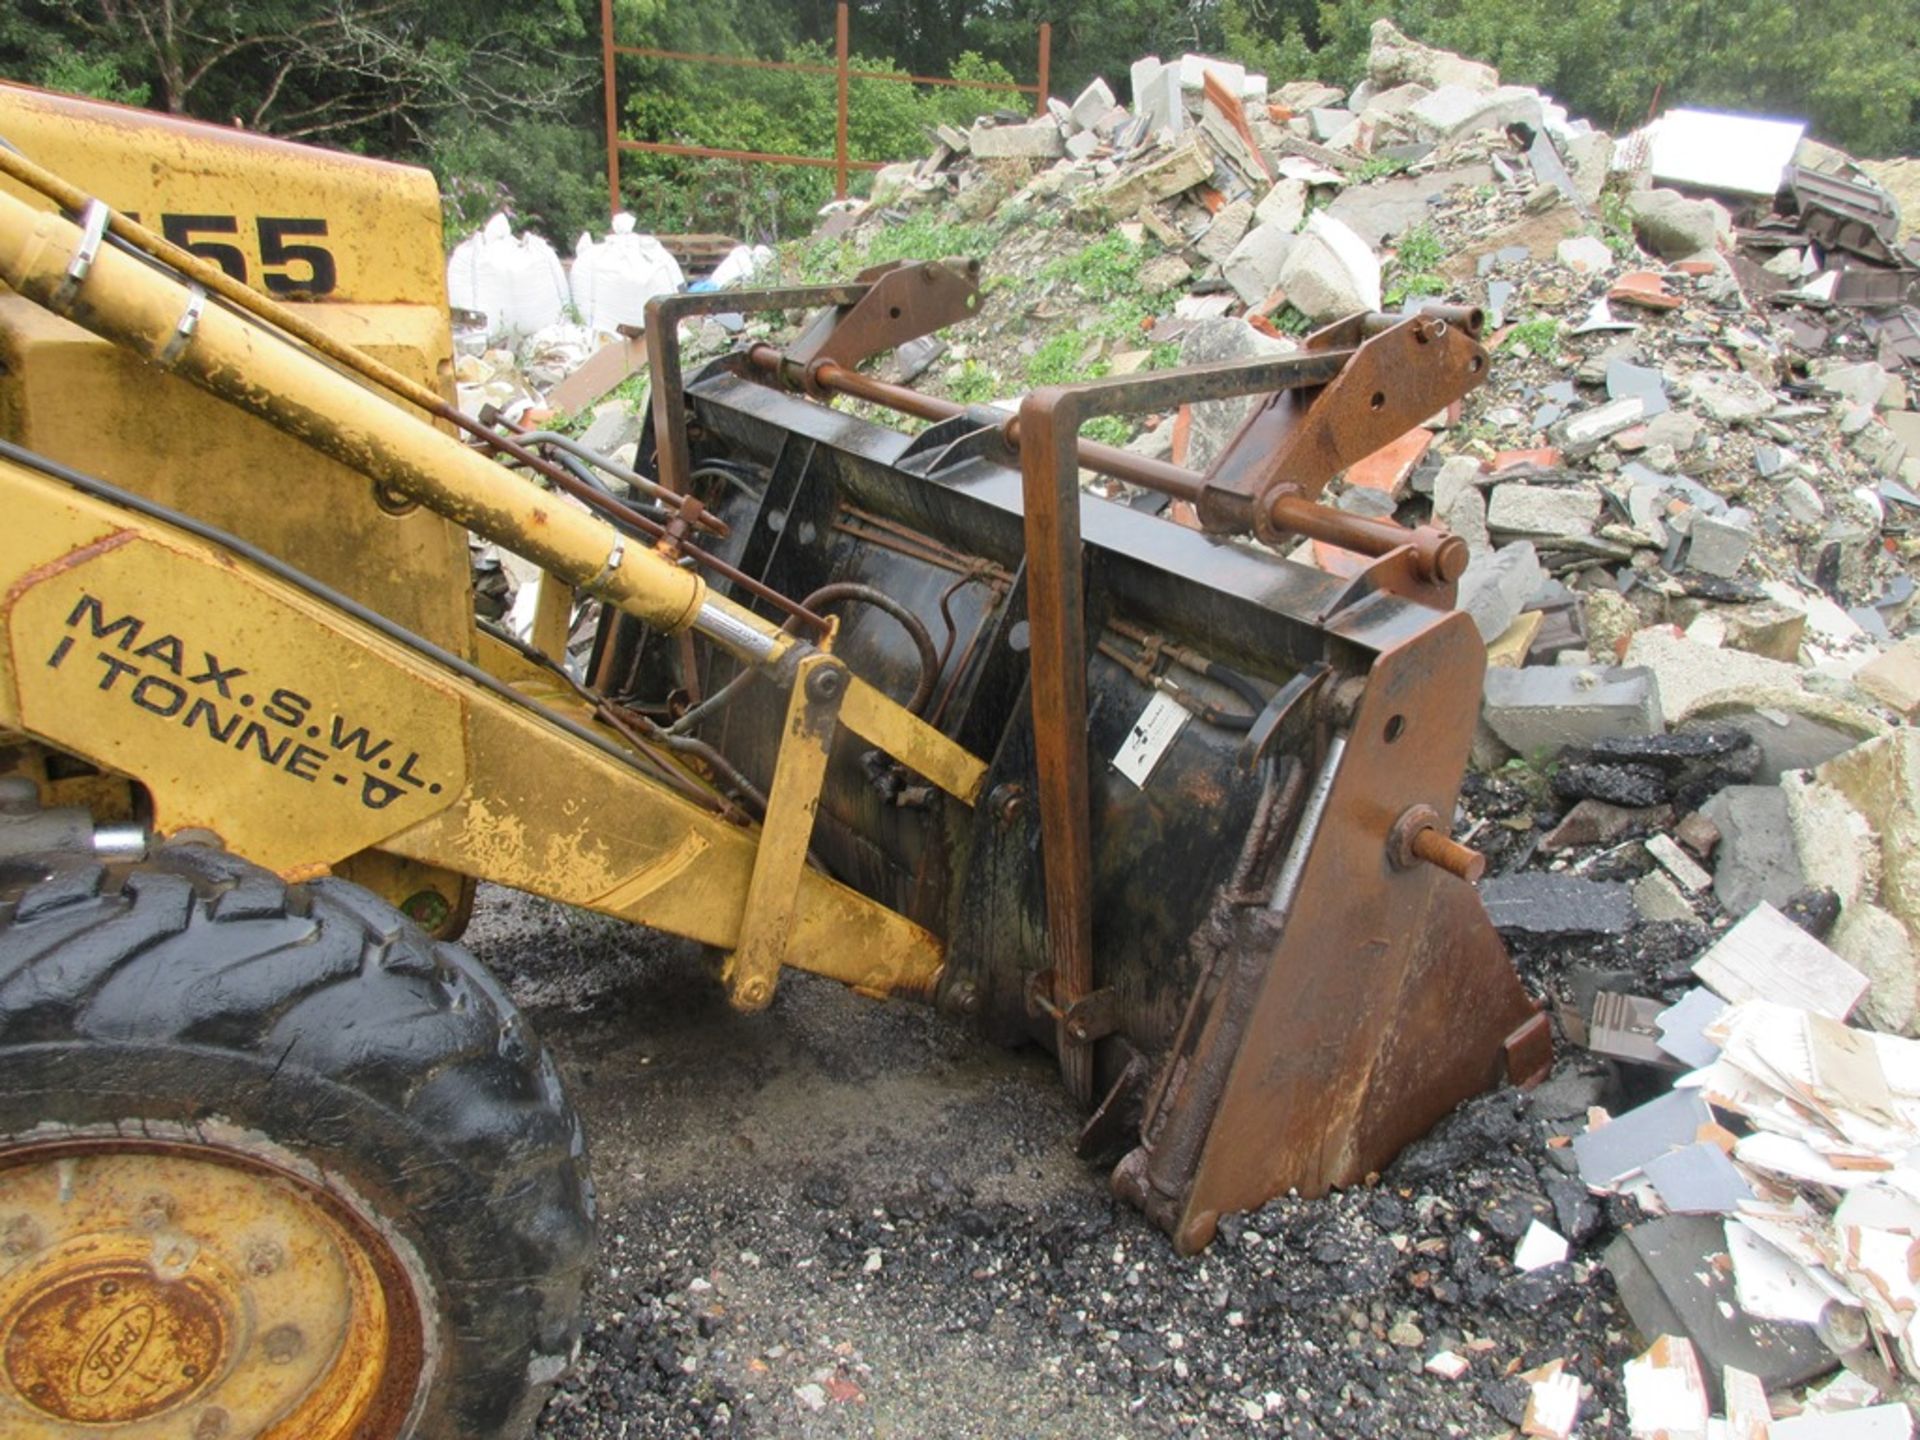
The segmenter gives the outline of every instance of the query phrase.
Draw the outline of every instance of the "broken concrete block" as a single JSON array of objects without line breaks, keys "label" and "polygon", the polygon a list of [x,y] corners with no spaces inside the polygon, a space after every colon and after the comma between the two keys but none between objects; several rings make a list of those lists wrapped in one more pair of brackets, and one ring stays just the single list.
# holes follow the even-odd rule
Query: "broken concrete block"
[{"label": "broken concrete block", "polygon": [[1215,216],[1195,247],[1202,257],[1215,263],[1224,262],[1246,234],[1253,221],[1253,206],[1249,201],[1242,199],[1223,207]]},{"label": "broken concrete block", "polygon": [[1418,130],[1437,141],[1443,142],[1484,130],[1504,130],[1508,125],[1523,124],[1538,128],[1541,121],[1541,101],[1538,92],[1523,87],[1505,86],[1487,92],[1456,84],[1443,84],[1408,109],[1406,117]]},{"label": "broken concrete block", "polygon": [[1784,704],[1788,709],[1804,692],[1804,672],[1796,665],[1696,643],[1675,635],[1670,627],[1657,626],[1635,632],[1624,656],[1628,664],[1649,666],[1657,676],[1670,721],[1678,722],[1710,702],[1729,700],[1751,700],[1763,704]]},{"label": "broken concrete block", "polygon": [[1853,434],[1850,447],[1876,474],[1889,479],[1897,477],[1907,457],[1907,447],[1895,431],[1868,413],[1868,421]]},{"label": "broken concrete block", "polygon": [[1477,487],[1470,486],[1462,490],[1452,504],[1443,512],[1437,512],[1437,517],[1445,527],[1467,544],[1471,556],[1492,552],[1493,547],[1487,523],[1487,507],[1484,493]]},{"label": "broken concrete block", "polygon": [[1305,216],[1310,187],[1305,181],[1283,177],[1276,182],[1273,187],[1255,208],[1254,217],[1256,224],[1273,226],[1289,234],[1297,230]]},{"label": "broken concrete block", "polygon": [[1147,205],[1175,196],[1211,177],[1213,164],[1210,150],[1200,136],[1194,135],[1153,156],[1126,168],[1087,195],[1080,204],[1116,218],[1130,218]]},{"label": "broken concrete block", "polygon": [[1851,363],[1837,358],[1815,359],[1808,368],[1816,391],[1870,408],[1878,405],[1893,378],[1887,370],[1873,361]]},{"label": "broken concrete block", "polygon": [[1864,691],[1910,720],[1920,718],[1920,636],[1908,638],[1870,662],[1855,674],[1854,682]]},{"label": "broken concrete block", "polygon": [[1663,871],[1655,870],[1633,883],[1632,898],[1637,911],[1643,920],[1658,923],[1696,923],[1697,917],[1691,903],[1678,885]]},{"label": "broken concrete block", "polygon": [[1100,149],[1103,142],[1097,133],[1091,130],[1081,130],[1069,136],[1065,142],[1065,152],[1071,159],[1084,160]]},{"label": "broken concrete block", "polygon": [[1695,417],[1684,412],[1668,410],[1649,420],[1646,438],[1649,449],[1661,446],[1669,447],[1677,456],[1684,455],[1698,443],[1702,426]]},{"label": "broken concrete block", "polygon": [[1356,117],[1350,112],[1339,108],[1319,107],[1309,111],[1307,116],[1311,129],[1311,139],[1324,143],[1342,134],[1353,125]]},{"label": "broken concrete block", "polygon": [[1584,208],[1590,209],[1596,205],[1609,177],[1614,151],[1612,137],[1603,131],[1592,131],[1587,134],[1575,137],[1560,148],[1574,182],[1576,201]]},{"label": "broken concrete block", "polygon": [[1566,875],[1537,872],[1521,872],[1484,881],[1480,893],[1496,930],[1537,936],[1620,935],[1632,927],[1635,917],[1629,887],[1622,883],[1588,881]]},{"label": "broken concrete block", "polygon": [[1698,371],[1685,376],[1681,383],[1692,401],[1712,419],[1722,424],[1746,423],[1759,418],[1775,408],[1776,402],[1772,391],[1746,375],[1730,371]]},{"label": "broken concrete block", "polygon": [[1577,236],[1561,241],[1555,253],[1559,263],[1583,276],[1591,276],[1607,272],[1614,264],[1613,254],[1604,242],[1593,236]]},{"label": "broken concrete block", "polygon": [[1169,252],[1160,255],[1142,265],[1138,273],[1140,287],[1150,293],[1168,290],[1184,284],[1192,275],[1192,268],[1180,254]]},{"label": "broken concrete block", "polygon": [[1163,133],[1178,136],[1188,129],[1190,122],[1182,89],[1178,64],[1155,68],[1150,72],[1144,87],[1136,85],[1134,92],[1134,111],[1148,121],[1148,134]]},{"label": "broken concrete block", "polygon": [[1752,515],[1743,509],[1735,509],[1721,516],[1698,512],[1691,519],[1690,542],[1686,563],[1690,569],[1727,579],[1738,573],[1755,540]]},{"label": "broken concrete block", "polygon": [[1342,104],[1344,92],[1335,87],[1316,80],[1302,80],[1287,83],[1271,94],[1272,102],[1296,114],[1304,113],[1318,107]]},{"label": "broken concrete block", "polygon": [[1920,731],[1901,729],[1865,743],[1818,767],[1815,779],[1843,795],[1877,837],[1879,861],[1878,901],[1913,930],[1920,929]]},{"label": "broken concrete block", "polygon": [[968,135],[972,154],[981,159],[1013,158],[1032,159],[1057,159],[1064,155],[1065,149],[1059,125],[1050,117],[1014,125],[989,125],[976,123]]},{"label": "broken concrete block", "polygon": [[1096,76],[1083,90],[1071,106],[1070,117],[1074,126],[1081,130],[1092,130],[1116,103],[1114,94],[1104,79]]},{"label": "broken concrete block", "polygon": [[1568,458],[1581,458],[1597,449],[1603,441],[1641,421],[1646,415],[1645,399],[1637,395],[1630,395],[1593,408],[1581,411],[1557,423],[1549,433]]},{"label": "broken concrete block", "polygon": [[1600,514],[1601,494],[1597,487],[1589,485],[1552,486],[1509,483],[1495,488],[1489,501],[1488,524],[1493,532],[1550,539],[1569,536],[1582,537],[1590,535]]},{"label": "broken concrete block", "polygon": [[1703,805],[1700,813],[1713,824],[1721,837],[1715,851],[1714,893],[1723,907],[1731,915],[1743,915],[1762,902],[1783,908],[1809,884],[1794,837],[1786,794],[1774,785],[1732,785],[1720,791]]},{"label": "broken concrete block", "polygon": [[[1291,353],[1297,348],[1292,341],[1266,336],[1238,317],[1220,317],[1195,323],[1181,343],[1181,365],[1197,365],[1236,360],[1268,358]],[[1202,471],[1211,464],[1257,402],[1256,397],[1246,396],[1193,404],[1186,464]]]},{"label": "broken concrete block", "polygon": [[1446,195],[1458,186],[1473,187],[1492,182],[1492,169],[1483,165],[1471,165],[1429,174],[1399,177],[1362,186],[1347,186],[1326,209],[1371,245],[1385,245],[1407,231],[1428,221],[1433,215],[1432,197]]},{"label": "broken concrete block", "polygon": [[1827,941],[1834,952],[1867,977],[1868,989],[1859,1006],[1859,1017],[1875,1029],[1912,1037],[1920,1027],[1920,964],[1911,934],[1899,918],[1872,901],[1860,900],[1844,908]]},{"label": "broken concrete block", "polygon": [[1372,23],[1366,77],[1376,93],[1407,83],[1436,87],[1448,84],[1490,92],[1499,87],[1499,72],[1494,67],[1419,43],[1406,36],[1390,19],[1380,18]]},{"label": "broken concrete block", "polygon": [[1628,206],[1636,236],[1646,248],[1663,259],[1677,260],[1715,249],[1720,232],[1713,207],[1704,202],[1692,200],[1672,190],[1652,189],[1633,192],[1628,199]]},{"label": "broken concrete block", "polygon": [[1321,211],[1311,215],[1282,268],[1280,282],[1292,304],[1316,324],[1329,322],[1358,312],[1379,310],[1382,303],[1380,262],[1370,247],[1345,224]]},{"label": "broken concrete block", "polygon": [[1458,584],[1456,607],[1473,617],[1483,641],[1491,643],[1511,626],[1546,578],[1532,543],[1522,541],[1488,554],[1473,557]]},{"label": "broken concrete block", "polygon": [[1471,456],[1455,455],[1447,458],[1432,478],[1431,495],[1434,515],[1444,517],[1464,490],[1477,484],[1483,473],[1480,462]]},{"label": "broken concrete block", "polygon": [[1661,696],[1655,677],[1645,669],[1606,669],[1540,666],[1487,672],[1482,714],[1493,732],[1512,749],[1530,758],[1546,757],[1566,748],[1580,748],[1611,737],[1657,735],[1663,728]]},{"label": "broken concrete block", "polygon": [[1182,87],[1189,91],[1202,91],[1207,76],[1211,75],[1232,95],[1239,97],[1246,86],[1247,72],[1243,66],[1233,61],[1191,53],[1182,55],[1178,61],[1169,63],[1168,69],[1177,73]]},{"label": "broken concrete block", "polygon": [[1411,82],[1376,92],[1370,92],[1359,106],[1362,115],[1368,117],[1392,117],[1405,115],[1412,107],[1432,93],[1431,87]]},{"label": "broken concrete block", "polygon": [[1247,305],[1257,306],[1277,287],[1295,238],[1291,232],[1276,224],[1255,225],[1247,232],[1227,257],[1223,266],[1223,276]]}]

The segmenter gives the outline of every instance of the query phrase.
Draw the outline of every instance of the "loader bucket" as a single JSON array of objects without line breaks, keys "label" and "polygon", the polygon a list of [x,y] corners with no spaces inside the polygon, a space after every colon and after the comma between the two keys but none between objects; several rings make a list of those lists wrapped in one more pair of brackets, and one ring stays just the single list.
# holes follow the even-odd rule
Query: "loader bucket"
[{"label": "loader bucket", "polygon": [[[1357,321],[1318,335],[1298,357],[1042,392],[1018,411],[955,406],[875,381],[852,368],[885,334],[848,335],[861,307],[829,312],[793,350],[750,347],[682,381],[672,338],[680,320],[709,302],[683,296],[650,317],[656,401],[640,454],[729,528],[718,555],[763,587],[833,619],[835,656],[988,763],[979,802],[968,810],[865,742],[843,734],[831,747],[810,836],[818,864],[945,938],[937,1001],[1004,1042],[1036,1041],[1057,1051],[1066,1084],[1090,1110],[1082,1151],[1116,1165],[1112,1185],[1192,1251],[1208,1242],[1219,1214],[1363,1180],[1466,1096],[1544,1071],[1547,1025],[1523,992],[1472,886],[1480,859],[1446,837],[1479,707],[1484,646],[1451,593],[1463,556],[1453,536],[1364,521],[1312,503],[1328,475],[1441,408],[1483,372],[1476,317]],[[672,714],[764,790],[781,754],[784,709],[730,662],[610,614],[590,663],[595,685],[641,713]],[[1088,414],[1246,393],[1269,396],[1206,478],[1075,442]],[[1234,529],[1334,538],[1372,557],[1358,577],[1340,578],[1232,536]],[[1128,504],[1080,491],[1078,460],[1162,491]],[[836,391],[935,421],[913,435],[824,404]],[[917,283],[924,310],[898,323],[917,332],[958,317]],[[1216,534],[1168,522],[1165,492],[1193,501]]]}]

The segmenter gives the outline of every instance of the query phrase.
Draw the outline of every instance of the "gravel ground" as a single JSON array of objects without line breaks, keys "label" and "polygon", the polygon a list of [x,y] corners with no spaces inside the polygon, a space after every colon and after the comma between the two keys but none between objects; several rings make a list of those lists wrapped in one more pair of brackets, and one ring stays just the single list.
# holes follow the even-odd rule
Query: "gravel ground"
[{"label": "gravel ground", "polygon": [[[1617,1368],[1634,1350],[1605,1272],[1588,1258],[1615,1221],[1564,1170],[1546,1132],[1570,1130],[1607,1083],[1570,1061],[1533,1097],[1501,1091],[1465,1108],[1377,1184],[1318,1201],[1285,1200],[1226,1223],[1210,1251],[1186,1261],[1070,1153],[1077,1118],[1043,1054],[1001,1052],[923,1008],[869,1003],[831,983],[789,973],[771,1010],[748,1018],[729,1012],[699,952],[651,933],[502,891],[486,890],[467,943],[504,979],[557,1054],[588,1124],[602,1209],[602,1270],[592,1293],[583,1359],[546,1408],[538,1433],[553,1440],[643,1436],[1074,1437],[1131,1435],[1490,1436],[1513,1432],[1526,1400],[1517,1372],[1559,1357],[1591,1385],[1581,1435],[1625,1434]],[[1516,1239],[1536,1215],[1583,1243],[1571,1263],[1523,1275],[1508,1263]],[[1471,1362],[1459,1380],[1424,1372],[1425,1361],[1449,1348]]]}]

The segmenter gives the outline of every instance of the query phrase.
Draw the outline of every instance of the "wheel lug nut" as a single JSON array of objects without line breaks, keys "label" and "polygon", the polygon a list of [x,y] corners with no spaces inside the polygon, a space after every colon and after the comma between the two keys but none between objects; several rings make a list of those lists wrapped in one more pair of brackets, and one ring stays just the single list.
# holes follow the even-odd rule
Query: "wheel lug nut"
[{"label": "wheel lug nut", "polygon": [[304,1349],[304,1335],[295,1325],[283,1324],[268,1331],[262,1338],[262,1350],[269,1362],[276,1364],[285,1364],[295,1359]]},{"label": "wheel lug nut", "polygon": [[255,1243],[249,1250],[247,1256],[247,1266],[249,1274],[257,1278],[268,1276],[280,1269],[285,1262],[284,1252],[275,1241],[264,1240]]}]

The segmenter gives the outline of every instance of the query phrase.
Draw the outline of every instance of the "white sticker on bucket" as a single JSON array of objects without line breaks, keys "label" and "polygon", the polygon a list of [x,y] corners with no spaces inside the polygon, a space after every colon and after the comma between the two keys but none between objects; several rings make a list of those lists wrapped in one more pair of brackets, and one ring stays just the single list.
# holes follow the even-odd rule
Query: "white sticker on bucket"
[{"label": "white sticker on bucket", "polygon": [[1143,789],[1164,753],[1190,718],[1190,712],[1164,692],[1156,692],[1146,705],[1114,758],[1115,768],[1138,787]]}]

